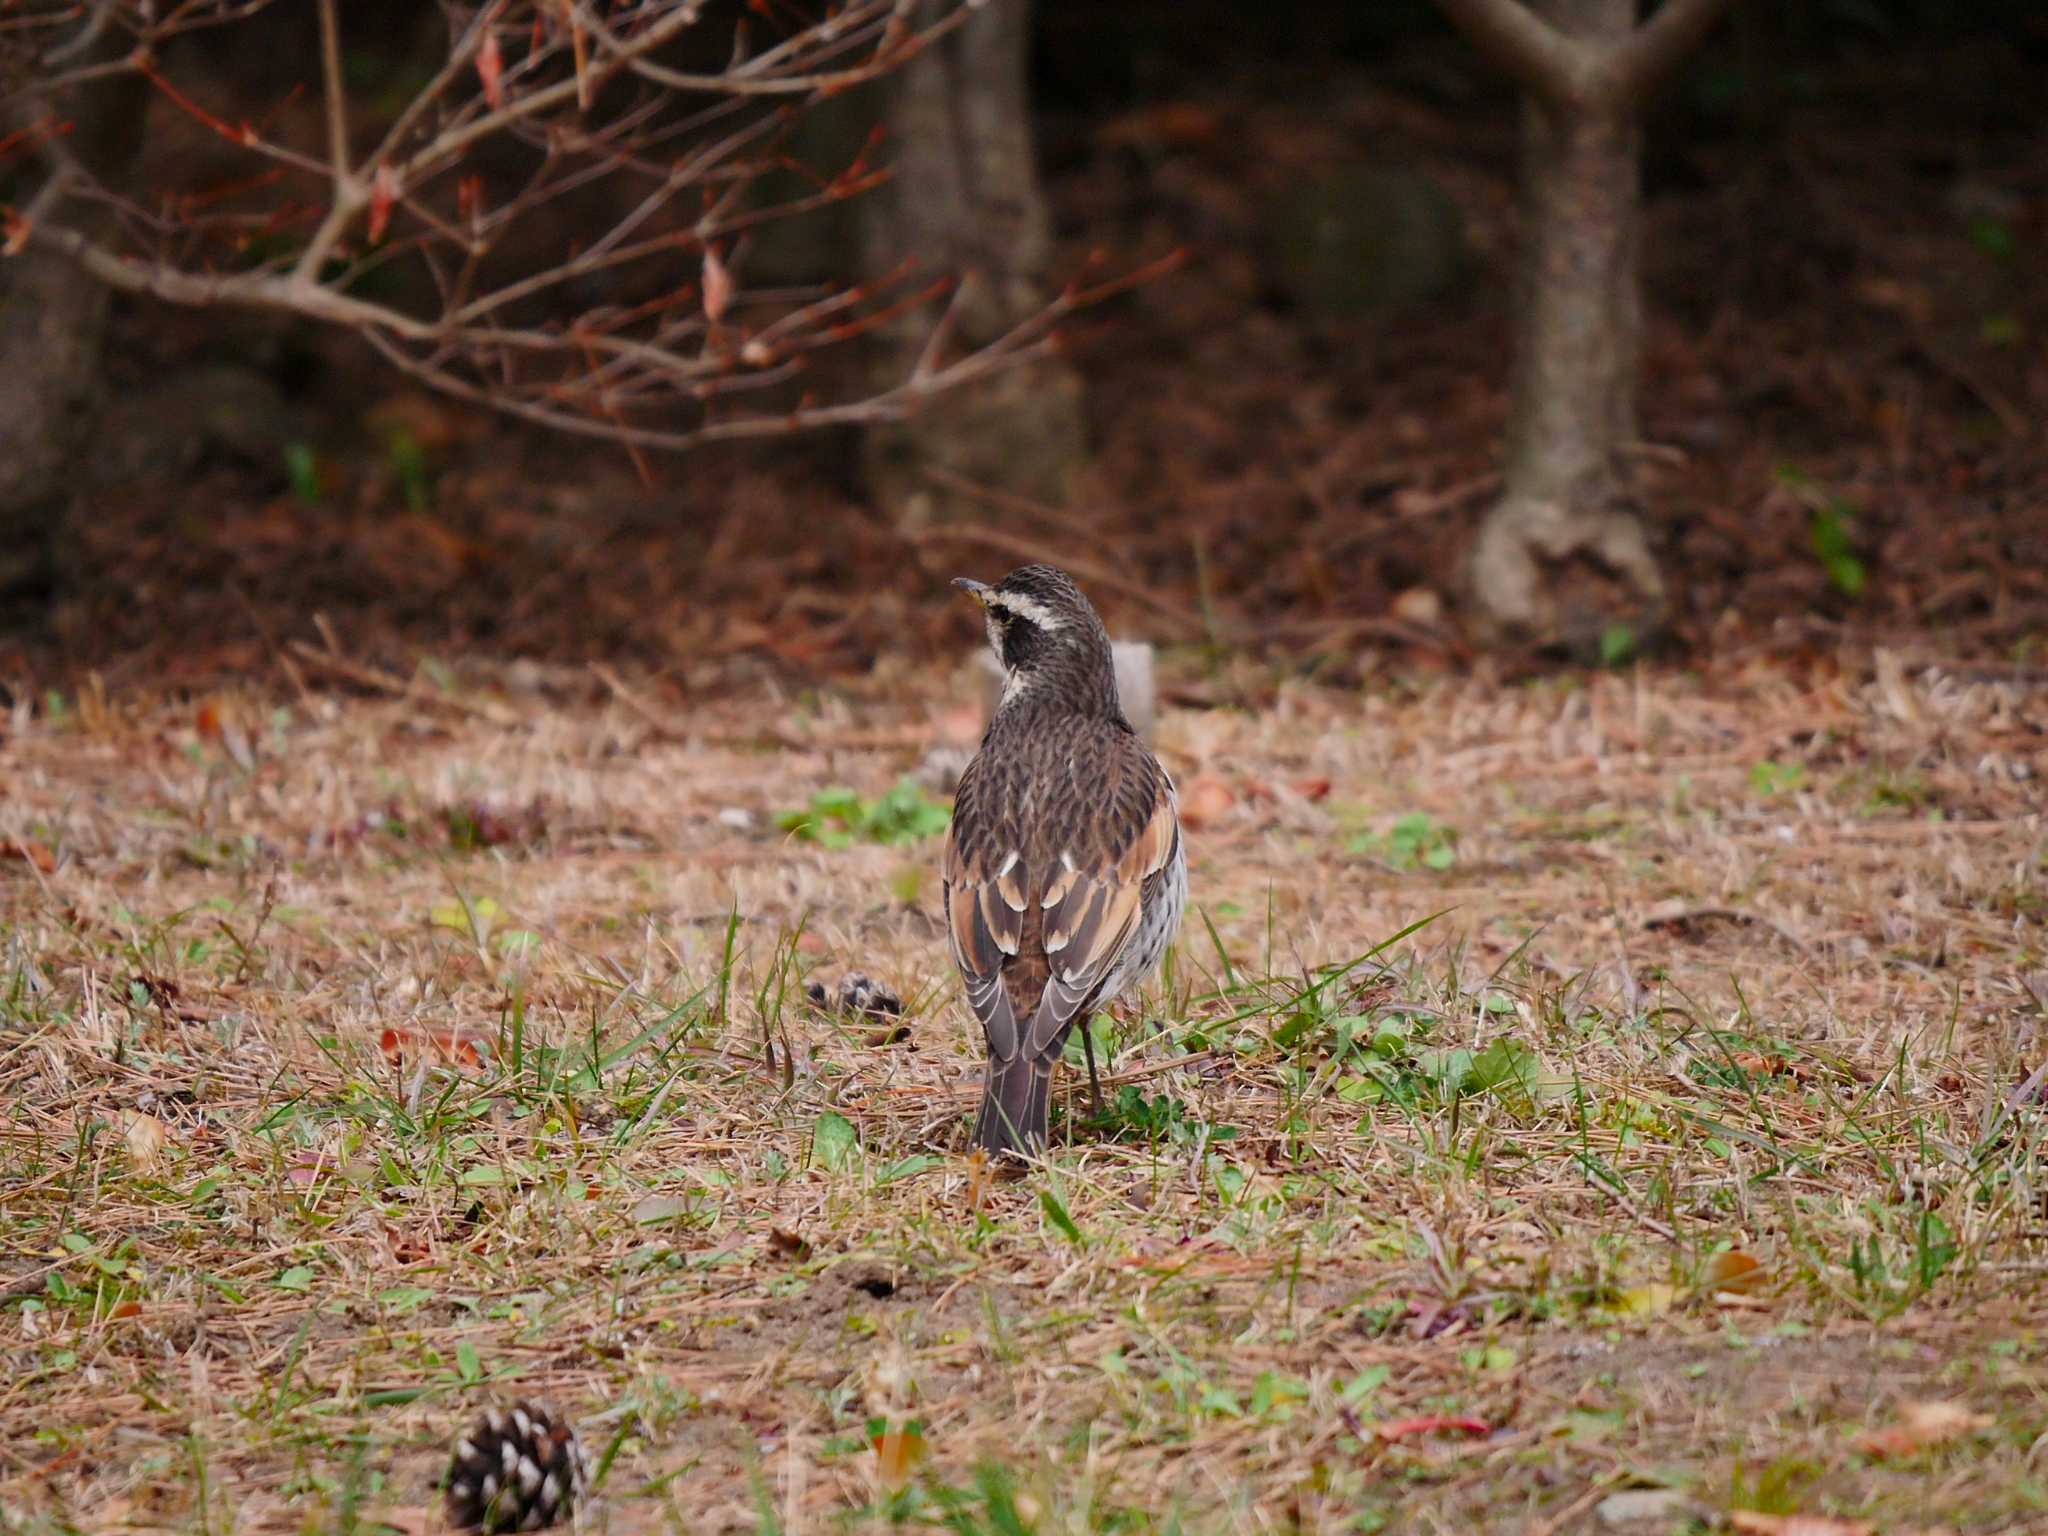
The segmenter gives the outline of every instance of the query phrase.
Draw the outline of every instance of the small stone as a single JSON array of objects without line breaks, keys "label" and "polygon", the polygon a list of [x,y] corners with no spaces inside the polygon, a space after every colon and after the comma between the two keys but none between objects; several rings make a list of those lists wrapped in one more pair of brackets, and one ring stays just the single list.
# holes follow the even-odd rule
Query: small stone
[{"label": "small stone", "polygon": [[1602,1526],[1616,1528],[1648,1524],[1654,1522],[1671,1523],[1698,1518],[1701,1510],[1688,1495],[1676,1489],[1637,1489],[1612,1494],[1596,1506],[1596,1518]]},{"label": "small stone", "polygon": [[1390,616],[1399,621],[1423,628],[1433,628],[1441,622],[1443,615],[1443,600],[1435,590],[1424,587],[1414,587],[1400,592],[1392,600],[1389,606]]},{"label": "small stone", "polygon": [[1112,656],[1117,679],[1119,699],[1126,718],[1142,740],[1149,745],[1154,742],[1157,712],[1157,698],[1154,648],[1147,642],[1113,641]]}]

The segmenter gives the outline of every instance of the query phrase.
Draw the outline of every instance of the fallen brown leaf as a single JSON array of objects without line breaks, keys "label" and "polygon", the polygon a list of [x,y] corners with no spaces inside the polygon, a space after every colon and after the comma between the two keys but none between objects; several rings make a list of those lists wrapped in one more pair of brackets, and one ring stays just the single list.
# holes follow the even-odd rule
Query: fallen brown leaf
[{"label": "fallen brown leaf", "polygon": [[1191,779],[1181,793],[1179,810],[1182,823],[1191,828],[1200,828],[1213,822],[1228,813],[1235,803],[1236,797],[1228,784],[1218,776],[1204,774]]},{"label": "fallen brown leaf", "polygon": [[467,1067],[482,1067],[490,1046],[489,1038],[474,1031],[459,1028],[419,1030],[402,1026],[384,1028],[380,1037],[380,1049],[388,1061],[399,1062],[417,1056],[424,1050],[445,1062]]},{"label": "fallen brown leaf", "polygon": [[1802,1514],[1780,1515],[1744,1510],[1731,1511],[1728,1518],[1730,1530],[1750,1536],[1875,1536],[1876,1528],[1872,1522]]},{"label": "fallen brown leaf", "polygon": [[1769,1276],[1761,1262],[1752,1255],[1738,1248],[1716,1253],[1703,1268],[1700,1285],[1704,1291],[1747,1293],[1759,1289],[1768,1282]]},{"label": "fallen brown leaf", "polygon": [[1994,1416],[1976,1412],[1956,1401],[1938,1400],[1934,1401],[1910,1401],[1901,1405],[1899,1422],[1867,1433],[1856,1441],[1857,1450],[1876,1458],[1904,1458],[1991,1427]]},{"label": "fallen brown leaf", "polygon": [[124,1130],[124,1139],[129,1156],[139,1170],[153,1170],[161,1163],[168,1136],[168,1128],[164,1122],[151,1115],[136,1113],[129,1117]]},{"label": "fallen brown leaf", "polygon": [[1470,1416],[1446,1415],[1427,1415],[1382,1422],[1374,1426],[1374,1432],[1381,1440],[1392,1440],[1415,1435],[1440,1433],[1454,1431],[1476,1435],[1491,1433],[1491,1426],[1484,1420]]},{"label": "fallen brown leaf", "polygon": [[50,849],[40,842],[32,839],[8,839],[0,842],[0,858],[15,858],[27,863],[40,872],[46,874],[53,873],[56,867],[56,859]]},{"label": "fallen brown leaf", "polygon": [[927,1449],[923,1434],[916,1424],[893,1425],[871,1439],[876,1455],[876,1474],[879,1482],[891,1491],[900,1490],[907,1485],[912,1471],[925,1456]]}]

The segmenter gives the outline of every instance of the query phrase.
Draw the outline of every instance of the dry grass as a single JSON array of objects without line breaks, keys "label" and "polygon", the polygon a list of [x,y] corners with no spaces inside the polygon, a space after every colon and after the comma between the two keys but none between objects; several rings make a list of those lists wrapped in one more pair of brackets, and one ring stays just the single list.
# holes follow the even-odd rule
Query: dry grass
[{"label": "dry grass", "polygon": [[[1972,683],[1879,662],[1699,678],[1643,670],[1504,690],[1466,679],[1341,694],[1283,687],[1270,710],[1169,710],[1161,739],[1187,795],[1212,813],[1194,832],[1196,916],[1144,1017],[1110,1023],[1116,1107],[1021,1184],[989,1181],[960,1154],[978,1056],[931,914],[933,845],[825,847],[785,837],[772,818],[834,782],[878,794],[915,763],[952,686],[937,677],[867,695],[706,708],[663,735],[635,708],[525,672],[420,682],[407,697],[231,696],[201,710],[88,696],[14,716],[0,765],[0,1252],[0,1526],[217,1531],[427,1529],[449,1431],[497,1394],[547,1395],[570,1408],[607,1466],[592,1520],[616,1530],[1518,1530],[1590,1529],[1609,1495],[1643,1485],[1682,1490],[1648,1531],[1745,1507],[1858,1515],[1890,1529],[2040,1530],[2048,1515],[2041,1093],[2044,996],[2040,699],[2023,674]],[[852,969],[888,978],[911,1003],[907,1041],[802,1007],[803,979]],[[1988,1425],[1884,1459],[1856,1439],[1921,1399],[1960,1399]],[[910,1419],[929,1454],[890,1489],[869,1434]]]}]

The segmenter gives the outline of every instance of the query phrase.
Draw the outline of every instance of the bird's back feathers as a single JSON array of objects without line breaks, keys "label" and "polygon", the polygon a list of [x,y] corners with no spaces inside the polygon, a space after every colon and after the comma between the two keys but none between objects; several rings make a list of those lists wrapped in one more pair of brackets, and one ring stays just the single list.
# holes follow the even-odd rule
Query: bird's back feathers
[{"label": "bird's back feathers", "polygon": [[1015,1057],[1044,1062],[1048,1073],[1073,1023],[1098,1001],[1134,941],[1142,907],[1180,851],[1173,787],[1162,768],[1120,718],[1033,713],[996,722],[961,783],[943,866],[948,928],[972,1008],[985,1028],[995,1073]]}]

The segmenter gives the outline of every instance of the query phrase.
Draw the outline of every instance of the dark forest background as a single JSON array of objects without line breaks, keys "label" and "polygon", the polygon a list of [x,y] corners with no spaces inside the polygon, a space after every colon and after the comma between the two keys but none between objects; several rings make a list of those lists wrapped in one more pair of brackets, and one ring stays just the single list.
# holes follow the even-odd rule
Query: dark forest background
[{"label": "dark forest background", "polygon": [[[1642,117],[1640,419],[1608,497],[1640,528],[1665,590],[1651,602],[1587,542],[1543,568],[1542,622],[1495,624],[1470,583],[1474,548],[1502,501],[1531,239],[1518,85],[1431,4],[1189,3],[1034,8],[1023,114],[1043,229],[1014,207],[1001,158],[948,172],[887,79],[831,96],[764,159],[763,198],[856,162],[897,172],[872,192],[765,224],[723,247],[741,290],[857,279],[907,255],[927,274],[993,269],[991,312],[959,329],[979,341],[1068,285],[1137,274],[1136,285],[1061,317],[1059,354],[942,397],[907,423],[872,422],[674,453],[631,450],[510,420],[399,373],[351,328],[297,315],[115,295],[77,438],[45,429],[12,391],[13,439],[65,445],[39,486],[13,488],[10,675],[144,668],[176,676],[250,667],[313,612],[373,651],[480,648],[565,659],[618,654],[703,681],[724,666],[861,669],[892,644],[964,622],[933,597],[945,575],[1040,555],[1073,565],[1126,626],[1346,676],[1391,653],[1425,666],[1479,654],[1619,661],[1660,645],[1700,654],[1912,628],[1936,648],[2011,657],[2042,615],[2048,243],[2048,23],[2024,3],[1733,4],[1682,61]],[[283,6],[172,40],[162,56],[191,99],[318,135],[318,42],[312,6]],[[222,147],[167,91],[124,81],[95,127],[144,196],[220,185]],[[438,12],[365,2],[340,6],[351,100],[371,128],[448,43]],[[907,343],[885,327],[822,362],[803,387],[859,397]],[[617,212],[601,184],[500,248],[516,261]],[[967,52],[945,61],[952,100],[985,100],[971,72],[1000,66]],[[558,289],[548,324],[617,297],[590,282]],[[947,173],[981,182],[968,209],[918,202]],[[64,305],[43,303],[29,350],[49,358]],[[37,185],[33,157],[16,156],[12,197]],[[86,350],[94,300],[68,329]],[[797,22],[757,14],[757,38]]]}]

